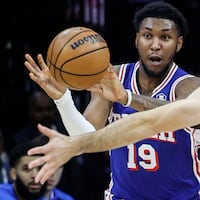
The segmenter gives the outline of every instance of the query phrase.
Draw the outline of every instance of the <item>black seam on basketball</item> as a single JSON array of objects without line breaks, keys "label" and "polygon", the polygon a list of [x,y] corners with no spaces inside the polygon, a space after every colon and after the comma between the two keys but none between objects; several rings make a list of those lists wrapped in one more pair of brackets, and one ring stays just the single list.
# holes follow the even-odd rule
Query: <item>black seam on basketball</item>
[{"label": "black seam on basketball", "polygon": [[[65,38],[65,35],[61,34],[58,34],[58,37],[55,38],[51,48],[52,48],[48,58],[47,56],[47,58],[49,62],[49,65],[55,69],[50,70],[53,71],[54,77],[56,80],[59,79],[61,80],[69,86],[69,87],[80,90],[85,89],[87,89],[81,86],[79,87],[73,85],[73,81],[72,83],[69,83],[65,77],[65,75],[73,76],[78,77],[86,77],[86,79],[90,77],[91,76],[95,76],[99,77],[99,74],[101,74],[106,71],[109,66],[99,72],[98,72],[91,74],[79,74],[63,71],[61,70],[63,69],[65,64],[67,63],[70,65],[71,64],[67,62],[73,61],[73,59],[77,59],[81,57],[94,52],[98,52],[98,51],[106,48],[108,49],[107,45],[98,49],[95,49],[88,52],[82,54],[73,58],[71,58],[65,61],[60,67],[61,68],[56,67],[57,64],[60,56],[61,56],[63,51],[68,43],[76,37],[83,33],[88,32],[93,32],[92,30],[88,28],[88,29],[81,30],[81,26],[79,30],[80,31],[82,32],[75,33],[77,34],[71,36],[71,38]],[[64,40],[60,46],[60,49],[56,50],[56,53],[55,51],[57,39],[58,40],[60,39]],[[55,58],[53,61],[51,60],[54,58]],[[55,57],[54,55],[55,53]]]},{"label": "black seam on basketball", "polygon": [[[53,49],[54,49],[52,45],[52,50],[51,59],[49,60],[48,56],[47,58],[50,64],[51,63],[54,67],[54,73],[53,71],[54,75],[54,77],[57,81],[56,76],[55,69],[56,71],[55,67],[60,54],[61,54],[62,51],[65,46],[75,37],[80,34],[84,32],[91,32],[91,31],[89,28],[88,30],[84,30],[80,32],[79,32],[71,37],[72,38],[69,38],[60,50],[57,55],[55,61],[55,65],[51,62],[53,53]],[[60,37],[56,37],[53,44],[55,44],[56,40]],[[62,37],[62,35],[58,35],[61,37]],[[61,72],[60,75],[61,77]]]},{"label": "black seam on basketball", "polygon": [[[86,88],[82,88],[76,87],[64,79],[63,79],[62,75],[61,77],[64,82],[64,83],[68,85],[68,87],[70,87],[74,89],[80,89],[78,90],[88,89]],[[102,71],[102,72],[106,71],[109,66],[109,65],[105,68],[106,69]],[[95,74],[91,74],[92,77],[92,75],[96,75]],[[86,75],[86,76],[90,76],[90,75]],[[74,75],[73,73],[72,75]],[[76,77],[76,74],[75,75]],[[80,76],[80,75],[79,74],[79,76]]]},{"label": "black seam on basketball", "polygon": [[[89,30],[85,30],[81,32],[80,32],[75,35],[74,35],[66,41],[66,42],[60,50],[57,55],[55,60],[55,64],[56,64],[59,56],[63,49],[67,44],[67,43],[73,39],[75,37],[81,33],[88,31]],[[50,58],[52,59],[50,59],[47,57],[48,61],[51,62],[49,61],[52,60],[53,51],[54,49],[54,45],[57,39],[59,39],[59,36],[62,37],[62,35],[57,36],[54,40],[54,41],[52,45],[52,50]]]},{"label": "black seam on basketball", "polygon": [[[53,42],[51,50],[52,50],[50,56],[51,59],[50,58],[49,62],[51,65],[49,66],[49,70],[52,64],[50,61],[51,60],[52,60],[54,47],[55,43],[55,42],[58,37],[57,36]],[[53,68],[53,73],[56,80],[56,72],[55,74],[56,70],[57,69]],[[48,57],[47,56],[47,58],[48,58]]]},{"label": "black seam on basketball", "polygon": [[[51,63],[54,67],[54,68],[63,73],[75,76],[91,76],[100,74],[105,71],[106,71],[108,67],[107,67],[101,71],[97,72],[98,73],[86,74],[79,74],[75,73],[77,74],[74,73],[63,71],[59,68],[57,67],[52,63]],[[60,77],[62,77],[62,75],[60,72]]]},{"label": "black seam on basketball", "polygon": [[[67,44],[75,37],[80,34],[84,32],[86,32],[90,31],[91,33],[91,30],[83,30],[82,32],[78,32],[78,33],[74,35],[66,41],[66,42],[62,47],[58,53],[56,58],[55,61],[55,66],[56,64],[58,59],[62,51]],[[62,36],[62,35],[61,34],[61,36]]]},{"label": "black seam on basketball", "polygon": [[[79,74],[74,74],[70,72],[64,71],[62,69],[65,64],[73,60],[86,55],[97,51],[101,51],[100,50],[108,48],[109,47],[105,46],[97,49],[95,49],[91,51],[89,51],[80,55],[67,60],[59,67],[61,68],[57,68],[55,65],[54,67],[61,71],[65,73],[76,75],[77,75]],[[98,72],[95,74],[98,74],[102,72],[102,71]],[[87,74],[86,75],[82,75],[82,76],[86,76]]]},{"label": "black seam on basketball", "polygon": [[[67,73],[74,76],[88,76],[89,77],[90,76],[97,75],[101,73],[106,71],[109,66],[109,64],[106,68],[99,73],[97,73],[89,75],[79,75],[71,73]],[[62,78],[63,82],[69,86],[71,86],[71,88],[78,89],[82,89],[84,88],[80,88],[76,87],[67,81],[61,76],[59,77]]]},{"label": "black seam on basketball", "polygon": [[[78,58],[84,56],[93,52],[108,48],[109,47],[105,46],[98,49],[95,49],[91,51],[89,51],[85,53],[78,56],[72,58],[66,61],[62,64],[62,66],[58,67],[49,60],[49,61],[54,67],[56,69],[59,71],[60,71],[60,75],[61,73],[62,72],[68,74],[80,76],[88,76],[86,75],[91,76],[88,74],[83,75],[85,74],[75,74],[70,72],[64,71],[62,70],[63,66],[63,65],[67,64],[66,63]],[[98,74],[104,71],[105,71],[106,67],[105,69],[101,71],[94,74],[90,74],[93,75]]]}]

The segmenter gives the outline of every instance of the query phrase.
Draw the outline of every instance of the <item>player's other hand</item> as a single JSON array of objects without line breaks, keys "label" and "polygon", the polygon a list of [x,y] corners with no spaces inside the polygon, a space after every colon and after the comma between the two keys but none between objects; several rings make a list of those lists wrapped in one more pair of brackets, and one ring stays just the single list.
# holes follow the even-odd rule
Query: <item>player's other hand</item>
[{"label": "player's other hand", "polygon": [[39,131],[43,134],[49,137],[49,141],[47,144],[29,149],[28,154],[28,155],[43,154],[43,156],[37,158],[29,163],[29,168],[32,169],[32,168],[41,166],[40,170],[36,176],[35,179],[36,182],[41,182],[39,183],[44,184],[46,180],[52,176],[58,168],[68,161],[74,156],[75,156],[77,151],[78,151],[77,145],[76,145],[71,141],[74,140],[70,137],[60,133],[55,130],[51,129],[48,128],[39,124],[38,127]]},{"label": "player's other hand", "polygon": [[113,102],[117,102],[121,103],[122,99],[125,95],[126,97],[126,91],[120,81],[117,74],[114,69],[112,65],[109,66],[106,73],[99,83],[96,84],[92,87],[86,90],[93,92],[95,92],[102,96],[106,99]]},{"label": "player's other hand", "polygon": [[43,89],[47,94],[47,95],[53,99],[59,99],[65,92],[67,88],[61,84],[57,82],[53,76],[52,76],[48,67],[44,61],[44,60],[41,54],[38,54],[37,57],[37,62],[29,55],[31,54],[25,54],[25,58],[26,60],[24,63],[24,64],[29,71],[29,77]]}]

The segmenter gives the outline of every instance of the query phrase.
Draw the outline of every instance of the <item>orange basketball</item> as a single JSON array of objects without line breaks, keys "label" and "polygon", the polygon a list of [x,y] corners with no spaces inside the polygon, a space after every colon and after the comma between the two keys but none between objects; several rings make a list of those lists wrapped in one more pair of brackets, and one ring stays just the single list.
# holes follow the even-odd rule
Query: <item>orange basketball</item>
[{"label": "orange basketball", "polygon": [[56,35],[54,39],[50,43],[47,53],[47,57],[46,61],[51,73],[57,81],[65,85],[69,88],[75,90],[83,90],[88,88],[92,86],[101,80],[105,73],[109,65],[110,61],[110,54],[109,49],[106,42],[102,36],[93,30],[85,27],[73,27],[65,30]]}]

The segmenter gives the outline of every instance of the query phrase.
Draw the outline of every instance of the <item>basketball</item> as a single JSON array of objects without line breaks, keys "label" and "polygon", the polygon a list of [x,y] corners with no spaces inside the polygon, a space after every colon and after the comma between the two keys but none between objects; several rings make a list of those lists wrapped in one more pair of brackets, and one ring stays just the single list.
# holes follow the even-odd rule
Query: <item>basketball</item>
[{"label": "basketball", "polygon": [[106,42],[102,36],[98,33],[91,29],[84,27],[72,27],[62,31],[55,36],[48,47],[46,60],[51,74],[58,82],[63,84],[69,88],[75,90],[84,90],[89,88],[100,81],[103,77],[109,65],[110,61],[110,54],[108,46]]}]

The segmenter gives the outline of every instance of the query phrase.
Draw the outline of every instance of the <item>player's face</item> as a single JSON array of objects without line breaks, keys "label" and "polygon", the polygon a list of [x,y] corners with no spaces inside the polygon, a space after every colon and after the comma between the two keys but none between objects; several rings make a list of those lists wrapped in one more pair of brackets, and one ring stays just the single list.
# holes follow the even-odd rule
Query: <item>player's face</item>
[{"label": "player's face", "polygon": [[56,114],[55,111],[54,105],[52,101],[46,94],[40,92],[36,92],[34,97],[29,113],[30,116],[33,121],[37,124],[37,123],[41,123],[46,126],[51,127],[51,126],[54,122]]},{"label": "player's face", "polygon": [[42,185],[38,183],[35,183],[34,179],[39,170],[39,168],[35,168],[31,169],[28,168],[28,164],[35,159],[36,159],[37,156],[23,156],[19,161],[15,169],[14,167],[11,172],[12,177],[14,180],[14,185],[17,192],[20,196],[25,198],[28,199],[33,199],[43,196],[46,191],[46,184]]},{"label": "player's face", "polygon": [[49,191],[53,189],[59,182],[62,175],[63,169],[63,167],[59,167],[61,168],[58,168],[55,172],[47,181],[47,190]]},{"label": "player's face", "polygon": [[140,26],[139,32],[137,33],[135,42],[140,58],[146,69],[144,70],[150,75],[157,76],[162,75],[165,70],[169,67],[176,53],[182,48],[183,38],[179,36],[178,31],[173,21],[167,19],[157,18],[148,17],[143,20]]}]

